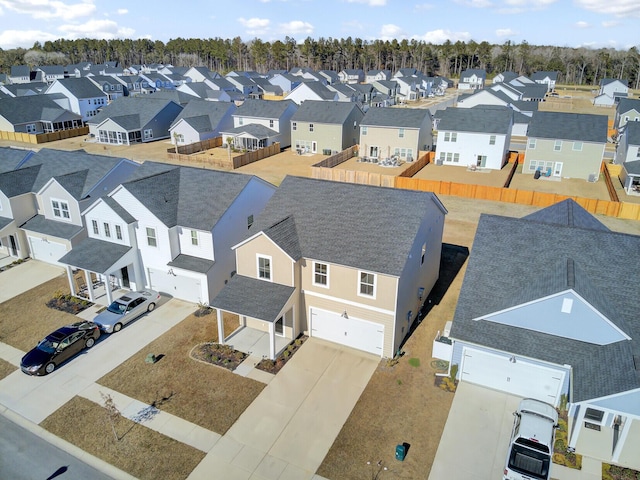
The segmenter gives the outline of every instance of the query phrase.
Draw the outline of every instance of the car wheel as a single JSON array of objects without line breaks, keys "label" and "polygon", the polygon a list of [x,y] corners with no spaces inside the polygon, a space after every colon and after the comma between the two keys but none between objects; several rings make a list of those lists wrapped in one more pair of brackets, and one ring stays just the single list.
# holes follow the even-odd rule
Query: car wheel
[{"label": "car wheel", "polygon": [[92,347],[95,343],[95,339],[91,337],[87,339],[85,343],[85,347],[88,349]]},{"label": "car wheel", "polygon": [[152,304],[149,304],[147,311],[150,312],[154,310],[155,308],[155,303],[150,303]]},{"label": "car wheel", "polygon": [[55,365],[52,361],[45,366],[45,373],[48,374],[52,373],[55,369]]},{"label": "car wheel", "polygon": [[113,328],[113,332],[115,333],[120,331],[122,327],[122,324],[120,323],[116,323]]}]

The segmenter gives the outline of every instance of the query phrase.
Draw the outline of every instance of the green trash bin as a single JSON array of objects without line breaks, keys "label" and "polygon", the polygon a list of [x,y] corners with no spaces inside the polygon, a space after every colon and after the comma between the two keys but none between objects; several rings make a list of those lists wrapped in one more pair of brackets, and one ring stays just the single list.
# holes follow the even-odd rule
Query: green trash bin
[{"label": "green trash bin", "polygon": [[396,446],[395,454],[395,458],[400,461],[404,461],[406,453],[406,448],[404,444],[400,444]]}]

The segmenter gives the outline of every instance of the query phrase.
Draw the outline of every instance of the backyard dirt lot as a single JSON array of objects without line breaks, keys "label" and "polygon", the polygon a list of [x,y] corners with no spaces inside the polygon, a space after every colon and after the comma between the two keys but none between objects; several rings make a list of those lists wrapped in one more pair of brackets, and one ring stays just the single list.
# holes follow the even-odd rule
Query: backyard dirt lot
[{"label": "backyard dirt lot", "polygon": [[483,169],[474,171],[470,170],[464,166],[438,165],[429,163],[412,177],[414,178],[466,184],[471,184],[496,187],[503,187],[512,168],[512,164],[507,164],[500,170]]}]

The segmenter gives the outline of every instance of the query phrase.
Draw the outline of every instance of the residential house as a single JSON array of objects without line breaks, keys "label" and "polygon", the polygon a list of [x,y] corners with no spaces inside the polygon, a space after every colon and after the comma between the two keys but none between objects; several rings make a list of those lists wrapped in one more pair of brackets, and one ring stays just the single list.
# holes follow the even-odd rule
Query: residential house
[{"label": "residential house", "polygon": [[568,199],[520,219],[486,214],[481,215],[460,293],[450,333],[453,348],[450,365],[456,365],[459,381],[473,383],[517,396],[539,399],[558,407],[566,403],[568,410],[568,437],[565,443],[571,452],[599,461],[639,470],[638,441],[640,437],[640,379],[638,368],[640,353],[640,326],[637,320],[637,296],[640,286],[637,276],[628,274],[630,265],[638,265],[640,261],[640,236],[613,232],[572,200]]},{"label": "residential house", "polygon": [[338,101],[347,102],[357,102],[362,96],[353,87],[358,84],[340,84],[329,85],[326,87],[330,90],[337,92],[338,96]]},{"label": "residential house", "polygon": [[18,169],[0,174],[1,202],[9,206],[2,230],[2,237],[8,238],[13,255],[22,258],[26,256],[49,263],[58,264],[61,257],[86,235],[81,214],[83,209],[106,191],[112,189],[137,168],[138,164],[129,160],[114,157],[90,155],[83,151],[68,152],[49,149],[42,149],[23,160]]},{"label": "residential house", "polygon": [[392,78],[392,74],[390,70],[384,70],[375,69],[367,71],[365,78],[365,83],[372,84],[378,81],[388,81]]},{"label": "residential house", "polygon": [[192,83],[200,82],[204,82],[206,80],[210,80],[219,77],[219,74],[215,73],[204,66],[196,66],[188,69],[184,74],[185,77],[191,78]]},{"label": "residential house", "polygon": [[600,81],[600,87],[598,93],[594,99],[594,105],[599,106],[613,106],[622,98],[626,98],[629,92],[628,81],[619,79],[605,78]]},{"label": "residential house", "polygon": [[277,73],[267,79],[270,83],[281,88],[284,95],[286,96],[298,86],[302,81],[301,77],[285,73]]},{"label": "residential house", "polygon": [[107,144],[117,144],[130,145],[136,143],[144,143],[170,137],[169,127],[182,110],[181,106],[170,100],[148,96],[142,97],[121,97],[110,104],[88,122],[90,135],[100,143]]},{"label": "residential house", "polygon": [[[396,105],[395,103],[400,91],[398,82],[390,80],[380,80],[382,81],[377,81],[371,84],[376,91],[374,98],[374,106],[384,107]],[[382,104],[375,105],[377,102],[382,102]]]},{"label": "residential house", "polygon": [[356,103],[316,101],[310,100],[303,102],[291,118],[291,146],[300,154],[309,153],[313,154],[320,153],[328,154],[341,151],[356,144],[359,138],[359,127],[364,114],[360,107]]},{"label": "residential house", "polygon": [[624,129],[627,123],[631,121],[640,121],[640,99],[621,98],[616,107],[616,112],[614,122],[614,126],[620,134]]},{"label": "residential house", "polygon": [[65,70],[63,66],[59,65],[52,65],[48,66],[41,66],[36,68],[36,71],[42,72],[43,80],[48,84],[50,84],[57,80],[64,79],[65,77]]},{"label": "residential house", "polygon": [[317,74],[317,80],[322,82],[324,84],[328,85],[332,85],[340,83],[340,78],[337,72],[330,70],[320,70]]},{"label": "residential house", "polygon": [[465,69],[460,76],[460,80],[458,84],[458,90],[478,90],[484,88],[486,80],[486,71],[483,69]]},{"label": "residential house", "polygon": [[0,91],[1,91],[12,97],[19,97],[37,95],[41,94],[45,91],[48,86],[46,83],[40,82],[30,82],[28,83],[24,83],[12,84],[4,85],[0,86]]},{"label": "residential house", "polygon": [[365,78],[364,70],[360,69],[345,69],[337,73],[341,83],[351,84],[360,83],[364,82]]},{"label": "residential house", "polygon": [[393,76],[392,81],[396,83],[398,87],[397,102],[416,101],[419,97],[419,87],[416,81],[416,77],[404,76]]},{"label": "residential house", "polygon": [[17,132],[32,134],[39,134],[82,127],[82,119],[79,115],[61,107],[54,100],[51,95],[32,95],[32,96],[4,98],[0,103],[0,131]]},{"label": "residential house", "polygon": [[329,89],[327,85],[315,81],[309,82],[302,82],[289,93],[285,98],[294,102],[299,105],[307,100],[330,101],[338,101],[340,97],[337,91]]},{"label": "residential house", "polygon": [[508,83],[518,77],[518,74],[514,72],[510,71],[505,71],[497,74],[493,77],[492,82],[493,85],[500,83]]},{"label": "residential house", "polygon": [[71,111],[81,116],[84,123],[97,115],[101,108],[108,104],[108,96],[104,91],[87,78],[70,78],[55,80],[44,93],[51,94],[60,94],[68,99]]},{"label": "residential house", "polygon": [[86,77],[88,79],[105,93],[107,97],[107,102],[109,103],[118,98],[129,95],[125,84],[116,77],[105,75],[93,75]]},{"label": "residential house", "polygon": [[559,72],[555,71],[537,71],[530,76],[530,79],[539,84],[543,84],[547,86],[548,92],[553,92],[557,81]]},{"label": "residential house", "polygon": [[208,82],[189,82],[177,87],[176,91],[185,93],[189,95],[195,96],[201,99],[209,101],[231,102],[231,97],[227,91],[220,89],[213,89]]},{"label": "residential house", "polygon": [[233,115],[236,110],[235,104],[223,102],[212,102],[198,99],[194,99],[189,102],[172,123],[169,129],[170,136],[172,143],[176,146],[195,143],[220,136],[221,132],[233,128]]},{"label": "residential house", "polygon": [[290,121],[298,106],[291,100],[273,101],[249,99],[239,106],[233,115],[234,123],[234,128],[221,132],[224,139],[232,138],[231,142],[235,148],[252,151],[269,146],[275,143],[280,143],[281,150],[291,146],[291,138]]},{"label": "residential house", "polygon": [[369,108],[360,124],[360,156],[369,158],[375,162],[381,159],[396,157],[405,161],[412,161],[418,158],[420,151],[431,151],[433,140],[432,132],[433,122],[431,114],[428,109],[394,108]]},{"label": "residential house", "polygon": [[287,176],[242,241],[233,246],[236,258],[237,272],[210,304],[218,310],[219,339],[226,339],[221,320],[224,311],[239,314],[242,329],[252,329],[268,333],[271,359],[300,333],[337,343],[382,357],[392,358],[401,346],[439,275],[443,225],[446,209],[433,193],[352,184]]},{"label": "residential house", "polygon": [[256,98],[259,93],[258,85],[250,78],[246,76],[242,75],[235,76],[233,75],[228,75],[224,78],[247,98],[251,97]]},{"label": "residential house", "polygon": [[462,166],[473,170],[480,169],[487,169],[500,170],[507,163],[512,131],[514,111],[508,107],[500,106],[478,106],[470,109],[448,108],[440,113],[436,145],[436,160],[437,164]]},{"label": "residential house", "polygon": [[[157,173],[126,181],[113,190],[108,197],[127,212],[128,216],[115,211],[106,200],[86,212],[86,221],[91,232],[88,238],[98,240],[118,243],[114,234],[116,222],[121,222],[123,232],[127,231],[130,238],[135,238],[135,243],[126,243],[124,235],[120,243],[128,247],[136,247],[139,255],[140,268],[131,268],[127,274],[130,282],[134,282],[136,287],[146,286],[180,299],[196,303],[207,304],[232,277],[236,269],[234,254],[230,248],[241,240],[275,190],[274,186],[254,176],[193,168],[172,166]],[[121,279],[120,264],[113,264],[109,271]],[[109,222],[110,237],[105,234],[104,222]],[[97,230],[90,227],[97,224]]]},{"label": "residential house", "polygon": [[14,65],[10,67],[9,80],[11,84],[15,84],[28,83],[31,81],[31,68],[27,65]]},{"label": "residential house", "polygon": [[616,149],[615,164],[622,164],[622,170],[619,177],[627,195],[640,196],[640,122],[630,122],[626,127],[624,131],[619,138],[619,142]]},{"label": "residential house", "polygon": [[539,111],[534,113],[528,131],[528,139],[523,167],[523,173],[534,173],[538,169],[545,177],[552,177],[580,178],[593,182],[597,181],[599,177],[604,151],[607,141],[608,117],[603,115],[563,113],[557,112],[543,112]]}]

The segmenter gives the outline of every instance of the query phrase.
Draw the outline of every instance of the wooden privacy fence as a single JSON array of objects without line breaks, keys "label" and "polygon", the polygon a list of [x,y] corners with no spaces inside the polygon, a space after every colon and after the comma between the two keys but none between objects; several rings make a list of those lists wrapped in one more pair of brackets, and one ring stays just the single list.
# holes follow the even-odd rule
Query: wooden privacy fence
[{"label": "wooden privacy fence", "polygon": [[281,151],[279,142],[276,143],[264,148],[250,152],[247,152],[241,155],[236,156],[232,158],[232,168],[235,169],[240,167],[277,154]]},{"label": "wooden privacy fence", "polygon": [[405,177],[413,177],[414,175],[428,164],[434,161],[435,157],[435,152],[426,152],[421,156],[413,163],[398,176]]},{"label": "wooden privacy fence", "polygon": [[38,134],[31,134],[18,132],[0,131],[0,139],[5,140],[21,142],[25,143],[38,144],[50,142],[63,139],[86,135],[90,132],[88,127],[80,127],[78,128]]},{"label": "wooden privacy fence", "polygon": [[[220,156],[216,156],[206,153],[206,150],[194,150],[199,153],[186,154],[182,153],[175,153],[175,148],[167,149],[167,159],[178,162],[201,163],[205,166],[214,167],[231,170],[254,162],[273,155],[280,153],[280,143],[276,142],[270,146],[252,152],[248,152],[229,158],[228,155]],[[190,147],[197,144],[192,144],[181,147],[177,147],[179,151],[186,147]],[[218,147],[222,145],[221,136],[211,140],[220,140]],[[203,144],[206,142],[197,142]],[[213,145],[218,142],[212,142]]]},{"label": "wooden privacy fence", "polygon": [[213,138],[177,147],[177,153],[175,147],[169,148],[167,151],[168,154],[172,153],[174,154],[176,153],[184,155],[189,155],[207,150],[212,148],[216,148],[222,146],[223,142],[221,137],[215,137]]}]

